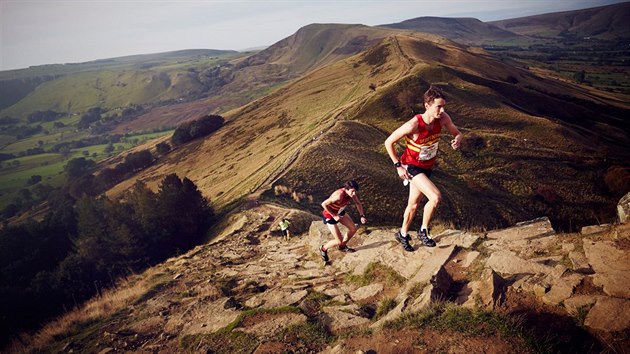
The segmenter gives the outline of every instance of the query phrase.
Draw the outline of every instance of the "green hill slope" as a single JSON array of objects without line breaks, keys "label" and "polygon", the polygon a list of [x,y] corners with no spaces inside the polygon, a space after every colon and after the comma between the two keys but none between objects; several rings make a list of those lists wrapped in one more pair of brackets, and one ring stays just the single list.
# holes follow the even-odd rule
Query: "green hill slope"
[{"label": "green hill slope", "polygon": [[152,103],[180,98],[188,100],[195,97],[208,90],[195,71],[210,68],[240,54],[232,51],[192,50],[108,59],[78,64],[52,65],[19,70],[0,72],[0,81],[3,93],[15,93],[0,96],[0,116],[8,116],[22,119],[36,111],[52,110],[71,113],[82,112],[92,107],[100,107],[107,110],[134,105]]}]

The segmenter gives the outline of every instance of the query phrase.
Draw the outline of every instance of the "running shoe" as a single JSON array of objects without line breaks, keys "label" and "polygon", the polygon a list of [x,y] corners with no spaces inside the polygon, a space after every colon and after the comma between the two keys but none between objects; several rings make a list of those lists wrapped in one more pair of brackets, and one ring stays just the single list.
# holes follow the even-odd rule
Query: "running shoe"
[{"label": "running shoe", "polygon": [[425,229],[420,229],[418,232],[418,237],[421,242],[426,246],[431,247],[435,247],[436,243],[430,236],[429,230]]},{"label": "running shoe", "polygon": [[319,248],[320,255],[325,263],[327,263],[329,262],[329,258],[327,252],[327,250],[323,250],[323,245]]},{"label": "running shoe", "polygon": [[413,247],[411,246],[409,242],[411,238],[407,234],[404,238],[400,232],[399,230],[395,235],[395,238],[398,242],[402,244],[405,251],[412,252],[414,251]]},{"label": "running shoe", "polygon": [[339,246],[339,251],[346,253],[351,253],[356,252],[356,250],[352,248],[345,245],[341,246]]}]

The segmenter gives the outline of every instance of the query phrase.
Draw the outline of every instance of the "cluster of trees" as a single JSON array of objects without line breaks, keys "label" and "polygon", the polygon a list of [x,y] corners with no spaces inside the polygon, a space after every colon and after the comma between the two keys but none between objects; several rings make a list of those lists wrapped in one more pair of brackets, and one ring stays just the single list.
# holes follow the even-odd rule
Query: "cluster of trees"
[{"label": "cluster of trees", "polygon": [[122,136],[118,134],[112,135],[99,135],[77,140],[63,142],[56,144],[49,149],[50,152],[59,152],[62,148],[75,149],[95,145],[110,143],[117,143],[121,141]]},{"label": "cluster of trees", "polygon": [[48,111],[37,111],[32,113],[28,115],[27,120],[29,123],[42,122],[47,122],[54,121],[58,119],[64,115],[64,113],[61,113],[50,110],[46,110]]},{"label": "cluster of trees", "polygon": [[92,123],[100,121],[103,110],[101,107],[94,107],[92,108],[91,108],[83,115],[82,116],[77,124],[77,128],[82,130],[85,129],[89,128]]},{"label": "cluster of trees", "polygon": [[175,146],[181,145],[189,141],[211,134],[220,128],[224,122],[224,118],[218,115],[208,115],[201,118],[188,122],[182,124],[175,129],[171,140]]},{"label": "cluster of trees", "polygon": [[15,136],[18,140],[32,136],[39,133],[47,133],[41,125],[32,126],[26,125],[10,125],[8,126],[3,126],[0,128],[0,132],[5,135]]},{"label": "cluster of trees", "polygon": [[0,231],[0,314],[0,345],[19,330],[35,328],[43,321],[77,305],[95,295],[104,287],[112,286],[118,278],[140,271],[175,254],[189,249],[198,243],[213,220],[213,211],[193,182],[186,178],[181,179],[174,173],[163,179],[156,194],[139,182],[119,200],[111,200],[105,197],[89,197],[85,195],[77,200],[64,190],[56,191],[49,199],[50,211],[42,222],[30,222],[17,226],[8,226]]},{"label": "cluster of trees", "polygon": [[155,160],[153,154],[148,150],[141,150],[141,151],[129,153],[122,162],[111,168],[104,168],[97,176],[90,172],[97,165],[94,161],[83,157],[71,159],[64,168],[68,179],[68,192],[73,196],[77,198],[84,194],[95,196],[101,193],[117,183],[129,177],[133,174],[151,165]]}]

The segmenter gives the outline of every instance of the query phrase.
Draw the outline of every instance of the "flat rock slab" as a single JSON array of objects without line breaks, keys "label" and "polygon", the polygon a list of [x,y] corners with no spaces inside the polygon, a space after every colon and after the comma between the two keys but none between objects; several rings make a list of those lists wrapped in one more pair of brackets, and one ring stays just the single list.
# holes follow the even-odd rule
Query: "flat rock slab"
[{"label": "flat rock slab", "polygon": [[480,252],[476,251],[471,251],[467,253],[462,263],[462,267],[466,268],[470,266],[477,258],[480,254]]},{"label": "flat rock slab", "polygon": [[611,229],[611,225],[609,224],[604,224],[600,225],[596,225],[586,226],[581,228],[580,233],[583,235],[591,235],[603,232],[607,232]]},{"label": "flat rock slab", "polygon": [[555,281],[551,288],[549,292],[545,293],[542,297],[542,299],[545,303],[557,305],[558,304],[572,296],[575,288],[577,286],[582,282],[584,276],[580,274],[573,274],[561,278]]},{"label": "flat rock slab", "polygon": [[365,326],[369,324],[370,320],[366,318],[358,316],[352,313],[346,311],[334,309],[326,309],[323,318],[323,323],[332,333],[336,334],[340,334],[346,329],[359,326]]},{"label": "flat rock slab", "polygon": [[[353,253],[342,253],[334,248],[328,251],[333,267],[343,272],[349,272],[356,275],[362,274],[370,263],[379,263],[388,266],[405,278],[411,277],[435,249],[422,246],[417,239],[412,240],[416,252],[406,252],[394,238],[395,229],[376,230],[367,235],[356,236],[347,244],[357,251]],[[314,253],[319,257],[318,248],[333,237],[327,227],[320,222],[313,222],[309,231],[309,245]],[[340,227],[343,233],[345,229]]]},{"label": "flat rock slab", "polygon": [[379,283],[374,283],[376,284],[371,284],[357,289],[349,294],[350,298],[354,301],[362,301],[370,298],[377,295],[382,292],[384,288],[383,284]]},{"label": "flat rock slab", "polygon": [[528,239],[545,237],[555,235],[555,232],[552,227],[551,223],[548,218],[539,218],[528,222],[518,223],[513,227],[501,230],[488,232],[487,235],[487,239],[495,239],[505,241],[511,241]]},{"label": "flat rock slab", "polygon": [[630,252],[619,249],[612,242],[604,241],[594,242],[584,238],[583,244],[585,255],[595,274],[593,274],[593,281],[595,285],[602,286],[605,293],[611,296],[630,299]]},{"label": "flat rock slab", "polygon": [[507,251],[498,251],[491,254],[489,258],[486,261],[486,266],[491,268],[495,271],[502,274],[508,274],[512,275],[519,274],[534,274],[543,273],[548,274],[554,271],[552,267],[529,261],[516,256],[513,252]]},{"label": "flat rock slab", "polygon": [[249,327],[237,328],[236,330],[256,335],[258,337],[268,338],[289,326],[306,322],[307,318],[305,315],[298,313],[284,313],[275,315],[270,318],[266,318],[264,322],[261,322]]},{"label": "flat rock slab", "polygon": [[228,325],[237,318],[240,312],[230,308],[226,309],[226,304],[230,298],[223,298],[210,303],[198,302],[191,304],[183,314],[171,316],[163,328],[166,333],[175,333],[179,335],[184,335],[202,333],[211,333]]},{"label": "flat rock slab", "polygon": [[268,309],[296,304],[308,295],[308,290],[303,290],[293,291],[286,289],[273,289],[254,296],[246,301],[245,305],[249,307],[260,307]]},{"label": "flat rock slab", "polygon": [[615,332],[628,330],[630,327],[630,300],[607,297],[599,299],[589,312],[585,320],[584,324],[588,327],[599,330],[610,332]]},{"label": "flat rock slab", "polygon": [[462,231],[458,230],[452,230],[448,229],[441,233],[433,236],[434,239],[439,246],[443,246],[456,245],[463,248],[469,248],[483,236],[480,234],[476,234]]}]

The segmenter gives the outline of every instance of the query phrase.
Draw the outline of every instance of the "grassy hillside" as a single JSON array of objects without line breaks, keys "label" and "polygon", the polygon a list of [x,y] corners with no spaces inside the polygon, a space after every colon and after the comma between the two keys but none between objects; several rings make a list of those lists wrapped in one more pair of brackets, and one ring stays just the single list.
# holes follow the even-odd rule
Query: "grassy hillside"
[{"label": "grassy hillside", "polygon": [[[92,107],[100,107],[107,110],[122,108],[132,105],[145,104],[178,99],[190,100],[207,90],[194,70],[202,70],[213,67],[231,57],[235,56],[236,52],[226,52],[211,56],[203,56],[196,54],[188,58],[171,55],[157,58],[140,56],[133,59],[115,59],[99,61],[100,66],[83,64],[77,64],[76,70],[67,72],[55,70],[55,66],[48,69],[49,74],[40,73],[40,68],[27,69],[29,74],[20,71],[2,72],[8,79],[3,81],[5,89],[10,90],[12,86],[28,86],[32,89],[17,101],[13,98],[0,106],[5,108],[0,111],[0,116],[8,116],[22,119],[36,111],[54,110],[58,112],[83,112]],[[33,75],[21,79],[22,75]]]},{"label": "grassy hillside", "polygon": [[[443,189],[444,201],[437,218],[445,223],[467,228],[488,229],[548,214],[558,227],[572,227],[611,219],[617,199],[606,190],[604,175],[610,165],[627,163],[629,141],[624,118],[628,104],[607,104],[606,99],[575,86],[544,79],[522,69],[516,69],[490,56],[476,54],[440,37],[428,38],[425,34],[391,36],[367,51],[316,70],[264,98],[227,114],[228,124],[212,137],[188,145],[171,155],[166,163],[146,171],[137,177],[155,186],[160,177],[172,171],[192,179],[219,208],[224,208],[253,192],[272,175],[281,176],[263,196],[317,212],[322,199],[349,178],[356,178],[363,186],[361,195],[372,222],[391,225],[399,224],[407,193],[397,179],[382,145],[388,133],[412,115],[396,98],[404,90],[419,94],[431,83],[442,86],[449,96],[447,109],[468,139],[461,152],[446,149],[448,137],[444,137],[439,167],[435,174],[436,183]],[[109,192],[115,194],[127,189],[134,181],[126,181]]]}]

